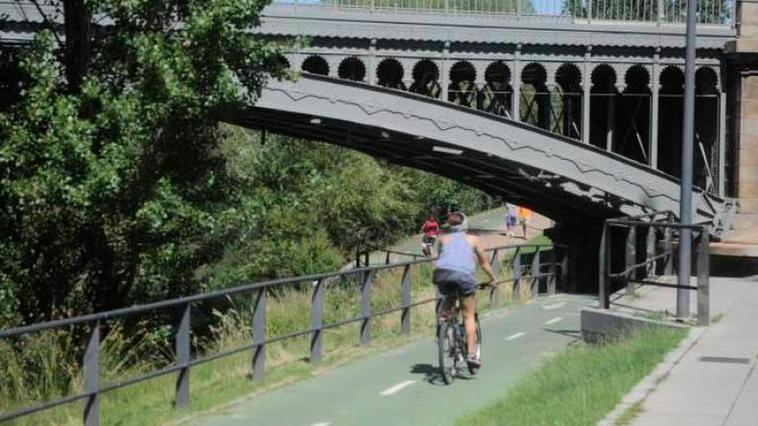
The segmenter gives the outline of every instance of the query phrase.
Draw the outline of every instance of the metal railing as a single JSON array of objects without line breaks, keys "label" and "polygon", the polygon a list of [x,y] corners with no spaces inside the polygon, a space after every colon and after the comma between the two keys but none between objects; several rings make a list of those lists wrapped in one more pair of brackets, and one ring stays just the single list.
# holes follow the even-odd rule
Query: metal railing
[{"label": "metal railing", "polygon": [[[618,297],[634,295],[637,287],[646,285],[678,289],[685,289],[697,292],[697,321],[699,325],[706,325],[710,323],[709,309],[710,227],[706,225],[684,225],[677,223],[675,215],[671,212],[661,212],[637,216],[612,219],[606,220],[603,227],[600,249],[599,294],[600,307],[608,310],[613,303],[609,298],[615,287],[625,289]],[[696,286],[672,284],[655,280],[659,276],[674,276],[674,240],[676,235],[683,232],[696,232],[697,256],[694,260],[697,277]],[[613,235],[615,230],[626,230],[623,262],[612,262]],[[644,236],[644,253],[638,253],[642,232],[646,232]],[[623,264],[622,269],[617,272],[619,264]],[[621,286],[614,286],[614,282],[620,282]]]},{"label": "metal railing", "polygon": [[[274,0],[274,4],[287,4],[296,7],[316,7],[355,10],[364,10],[370,12],[391,11],[395,12],[482,16],[511,16],[517,18],[560,18],[587,23],[598,22],[627,22],[657,24],[684,24],[686,20],[686,0]],[[734,26],[734,0],[697,0],[698,23],[710,25]]]},{"label": "metal railing", "polygon": [[[400,325],[402,334],[410,334],[411,308],[440,300],[439,296],[413,302],[411,291],[411,269],[423,264],[429,264],[436,259],[426,258],[394,264],[371,266],[337,272],[272,280],[232,288],[109,311],[41,323],[0,331],[0,342],[39,332],[73,326],[87,327],[88,334],[81,363],[84,389],[80,393],[0,413],[0,422],[17,418],[78,401],[84,401],[83,420],[85,425],[99,425],[101,394],[169,374],[176,374],[175,407],[187,407],[190,399],[190,367],[250,350],[252,358],[252,379],[256,382],[262,381],[265,373],[266,345],[298,337],[310,336],[309,362],[321,361],[323,331],[353,323],[360,323],[359,343],[367,346],[371,340],[370,328],[373,318],[400,311]],[[175,359],[174,364],[112,384],[100,384],[101,329],[104,322],[174,308],[178,315],[174,330]],[[190,337],[192,333],[190,318],[193,304],[244,294],[252,296],[252,340],[247,344],[220,352],[205,354],[193,358]],[[537,297],[543,288],[547,294],[555,294],[559,277],[565,283],[567,255],[564,248],[546,244],[533,245],[509,245],[489,249],[491,265],[497,274],[510,265],[512,276],[503,282],[511,282],[513,294],[519,294],[523,286],[529,285],[529,297]],[[296,285],[307,282],[311,285],[310,324],[308,328],[272,337],[266,336],[267,300],[277,294],[273,290]],[[327,324],[323,320],[327,284],[335,278],[352,276],[360,278],[360,315]],[[380,311],[372,311],[371,288],[377,273],[394,269],[403,270],[399,281],[401,305]],[[497,305],[498,293],[494,287],[488,296],[492,305]]]}]

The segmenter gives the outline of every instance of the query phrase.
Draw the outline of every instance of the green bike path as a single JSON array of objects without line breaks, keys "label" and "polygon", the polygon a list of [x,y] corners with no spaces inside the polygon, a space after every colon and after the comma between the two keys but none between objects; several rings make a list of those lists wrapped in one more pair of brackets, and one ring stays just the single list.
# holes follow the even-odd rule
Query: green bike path
[{"label": "green bike path", "polygon": [[481,319],[483,338],[483,367],[479,374],[469,379],[457,379],[450,387],[443,384],[437,370],[437,348],[433,338],[427,337],[393,350],[365,358],[307,379],[237,403],[194,421],[194,425],[220,426],[225,425],[278,425],[328,426],[351,425],[450,425],[467,412],[481,407],[504,396],[509,388],[527,373],[539,367],[545,359],[579,338],[579,310],[594,301],[589,296],[557,295],[541,298],[528,304],[497,311]]}]

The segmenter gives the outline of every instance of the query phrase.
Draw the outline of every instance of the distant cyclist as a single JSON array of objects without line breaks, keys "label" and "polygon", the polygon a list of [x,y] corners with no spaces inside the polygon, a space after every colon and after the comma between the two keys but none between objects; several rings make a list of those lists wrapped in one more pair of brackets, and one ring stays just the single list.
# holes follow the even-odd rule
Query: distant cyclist
[{"label": "distant cyclist", "polygon": [[[472,372],[481,367],[481,362],[476,352],[477,347],[475,317],[477,301],[475,295],[477,284],[475,278],[476,261],[490,277],[490,284],[495,284],[496,278],[488,262],[478,237],[467,234],[467,222],[465,214],[461,212],[453,212],[448,217],[450,232],[440,237],[440,253],[433,276],[434,281],[443,295],[459,295],[467,341],[467,362]],[[449,306],[443,306],[441,315],[445,315],[449,310]]]},{"label": "distant cyclist", "polygon": [[440,232],[439,224],[434,214],[431,214],[421,227],[421,231],[423,234],[422,247],[422,251],[425,256],[431,256],[432,248],[436,242]]}]

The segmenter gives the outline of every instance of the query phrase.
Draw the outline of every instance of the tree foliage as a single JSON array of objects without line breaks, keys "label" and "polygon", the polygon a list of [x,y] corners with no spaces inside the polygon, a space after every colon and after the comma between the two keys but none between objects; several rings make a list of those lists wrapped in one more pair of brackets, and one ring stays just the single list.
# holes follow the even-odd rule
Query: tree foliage
[{"label": "tree foliage", "polygon": [[[0,305],[5,323],[50,318],[55,307],[66,306],[74,312],[105,309],[147,299],[183,294],[193,289],[193,269],[220,256],[224,233],[229,232],[227,199],[231,190],[218,149],[218,137],[213,112],[253,98],[267,76],[284,76],[281,48],[249,35],[248,29],[256,23],[264,2],[253,0],[142,1],[130,0],[93,0],[79,3],[88,16],[108,16],[113,22],[90,33],[86,28],[78,35],[87,39],[86,66],[71,63],[84,59],[79,55],[62,54],[49,32],[39,33],[30,49],[13,53],[10,67],[21,73],[0,86],[7,93],[19,95],[17,101],[5,107],[0,116],[0,234]],[[79,84],[73,84],[70,70],[77,67],[85,72]]]}]

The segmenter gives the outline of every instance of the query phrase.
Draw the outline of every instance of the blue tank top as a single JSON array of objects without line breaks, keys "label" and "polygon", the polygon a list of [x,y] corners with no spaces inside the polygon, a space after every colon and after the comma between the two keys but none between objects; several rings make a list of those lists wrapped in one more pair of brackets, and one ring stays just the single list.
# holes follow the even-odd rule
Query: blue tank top
[{"label": "blue tank top", "polygon": [[475,272],[474,250],[465,237],[465,232],[456,232],[451,234],[451,237],[447,244],[443,245],[438,259],[436,265],[437,269],[443,269],[460,272],[464,273],[473,279]]}]

